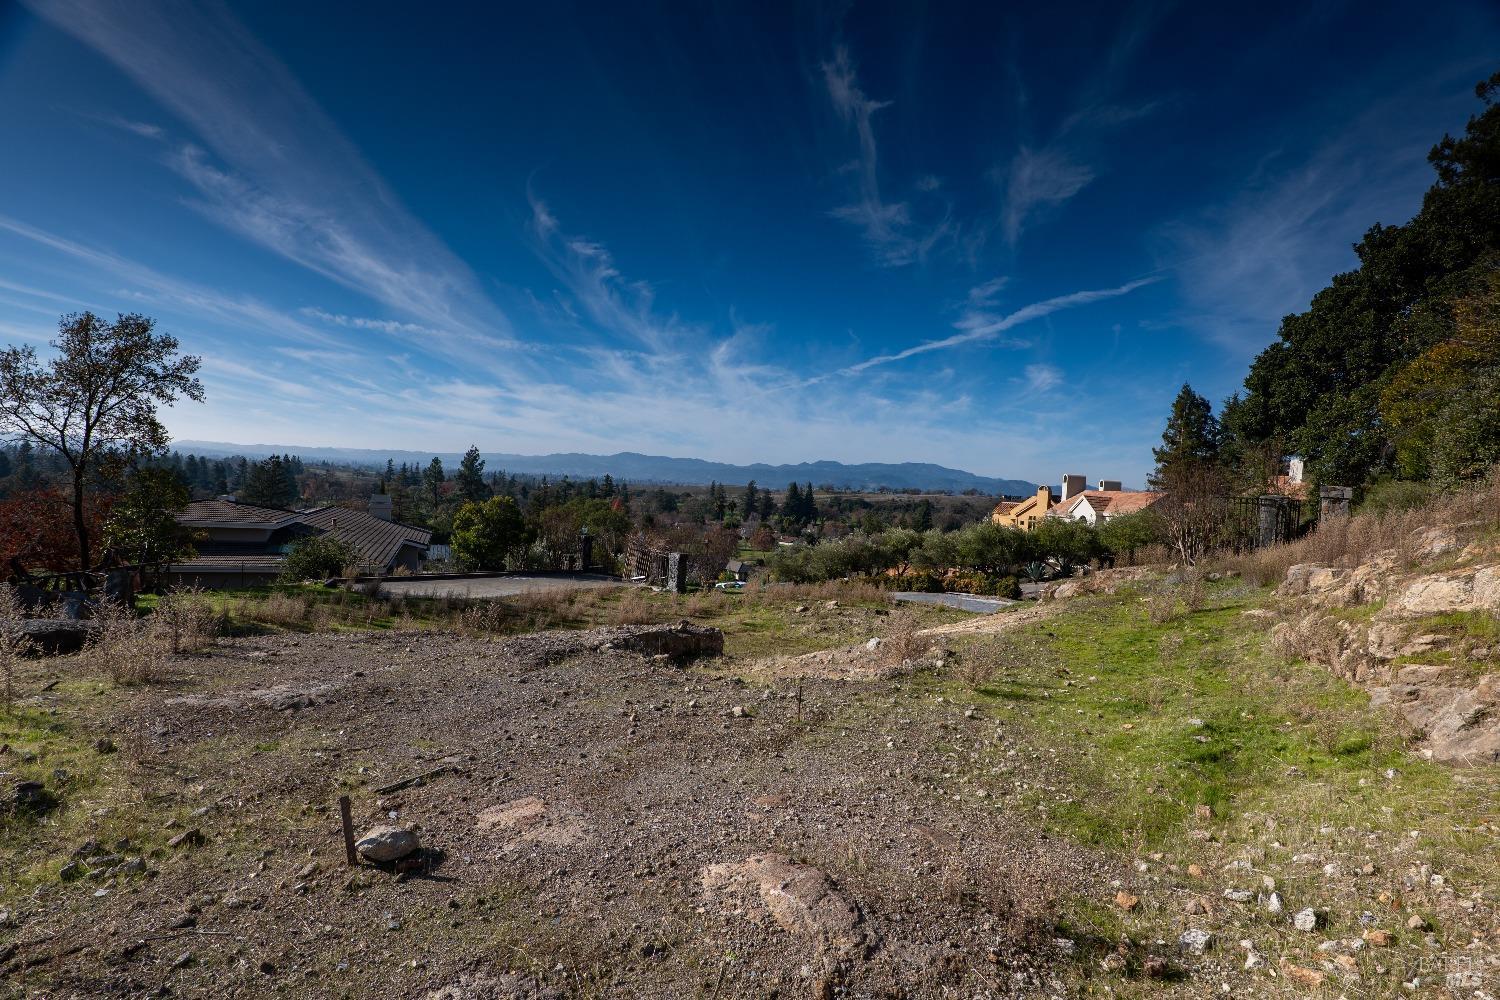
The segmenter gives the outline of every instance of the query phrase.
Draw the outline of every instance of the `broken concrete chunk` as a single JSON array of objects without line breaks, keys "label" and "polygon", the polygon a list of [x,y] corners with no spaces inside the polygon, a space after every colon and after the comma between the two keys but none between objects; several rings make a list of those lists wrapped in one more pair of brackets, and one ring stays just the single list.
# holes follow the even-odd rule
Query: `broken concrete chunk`
[{"label": "broken concrete chunk", "polygon": [[711,895],[737,896],[752,909],[761,909],[788,933],[815,941],[821,951],[839,954],[863,954],[870,942],[858,911],[850,899],[819,869],[793,862],[783,854],[754,855],[744,861],[709,865],[702,873],[703,888]]}]

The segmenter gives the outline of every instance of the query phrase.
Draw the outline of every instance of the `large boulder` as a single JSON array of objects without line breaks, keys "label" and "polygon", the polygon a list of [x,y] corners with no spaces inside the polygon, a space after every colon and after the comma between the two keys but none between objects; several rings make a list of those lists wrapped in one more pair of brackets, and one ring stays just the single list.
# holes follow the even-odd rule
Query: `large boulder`
[{"label": "large boulder", "polygon": [[1412,542],[1418,559],[1431,559],[1458,550],[1459,542],[1457,534],[1453,528],[1444,526],[1437,526],[1415,530],[1412,536]]},{"label": "large boulder", "polygon": [[83,648],[97,627],[92,621],[69,619],[31,619],[21,623],[20,632],[29,642],[31,650],[42,655],[57,655],[76,652]]},{"label": "large boulder", "polygon": [[1278,592],[1281,596],[1300,597],[1310,604],[1325,608],[1341,608],[1382,599],[1387,596],[1398,568],[1394,553],[1382,552],[1370,561],[1352,569],[1316,564],[1298,564],[1290,567]]},{"label": "large boulder", "polygon": [[1472,587],[1471,599],[1474,609],[1500,612],[1500,567],[1490,566],[1478,570],[1475,574]]},{"label": "large boulder", "polygon": [[1469,573],[1422,576],[1410,583],[1386,608],[1386,613],[1393,616],[1411,617],[1438,614],[1469,609],[1473,606],[1474,574]]}]

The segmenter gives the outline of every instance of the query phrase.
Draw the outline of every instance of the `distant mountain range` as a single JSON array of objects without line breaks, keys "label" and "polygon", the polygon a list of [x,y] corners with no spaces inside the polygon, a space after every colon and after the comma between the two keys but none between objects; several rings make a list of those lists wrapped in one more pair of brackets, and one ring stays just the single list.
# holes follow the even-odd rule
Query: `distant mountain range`
[{"label": "distant mountain range", "polygon": [[[485,453],[486,470],[522,474],[566,476],[576,479],[600,478],[606,474],[633,483],[698,485],[716,482],[739,486],[753,480],[763,486],[779,489],[793,481],[849,489],[917,489],[935,492],[977,490],[984,493],[1016,496],[1034,493],[1037,485],[1028,481],[992,478],[928,463],[869,463],[851,464],[829,461],[776,465],[764,464],[738,465],[701,460],[624,452],[611,455],[564,453],[537,456]],[[435,454],[449,467],[461,458],[461,453],[393,451],[272,444],[248,444],[185,440],[174,442],[173,450],[201,455],[260,457],[276,454],[295,454],[306,460],[337,462],[369,467],[383,467],[386,462],[427,464]]]}]

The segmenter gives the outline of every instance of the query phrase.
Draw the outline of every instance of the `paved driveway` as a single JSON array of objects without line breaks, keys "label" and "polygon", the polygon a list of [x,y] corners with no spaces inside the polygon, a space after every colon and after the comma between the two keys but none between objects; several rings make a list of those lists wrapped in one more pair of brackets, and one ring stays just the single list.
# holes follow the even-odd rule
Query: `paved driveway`
[{"label": "paved driveway", "polygon": [[392,596],[402,595],[428,597],[457,596],[479,598],[496,598],[543,590],[557,590],[624,586],[619,578],[594,574],[513,574],[437,579],[425,579],[418,577],[389,579],[381,585],[382,593]]}]

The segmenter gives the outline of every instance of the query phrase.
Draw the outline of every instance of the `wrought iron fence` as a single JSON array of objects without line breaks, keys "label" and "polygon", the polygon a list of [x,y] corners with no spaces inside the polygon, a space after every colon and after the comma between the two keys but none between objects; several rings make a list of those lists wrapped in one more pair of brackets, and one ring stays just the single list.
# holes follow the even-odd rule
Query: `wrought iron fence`
[{"label": "wrought iron fence", "polygon": [[1255,497],[1225,497],[1226,515],[1220,542],[1221,547],[1237,551],[1246,551],[1295,540],[1317,524],[1319,505],[1317,500],[1308,501],[1286,496],[1267,495]]}]

